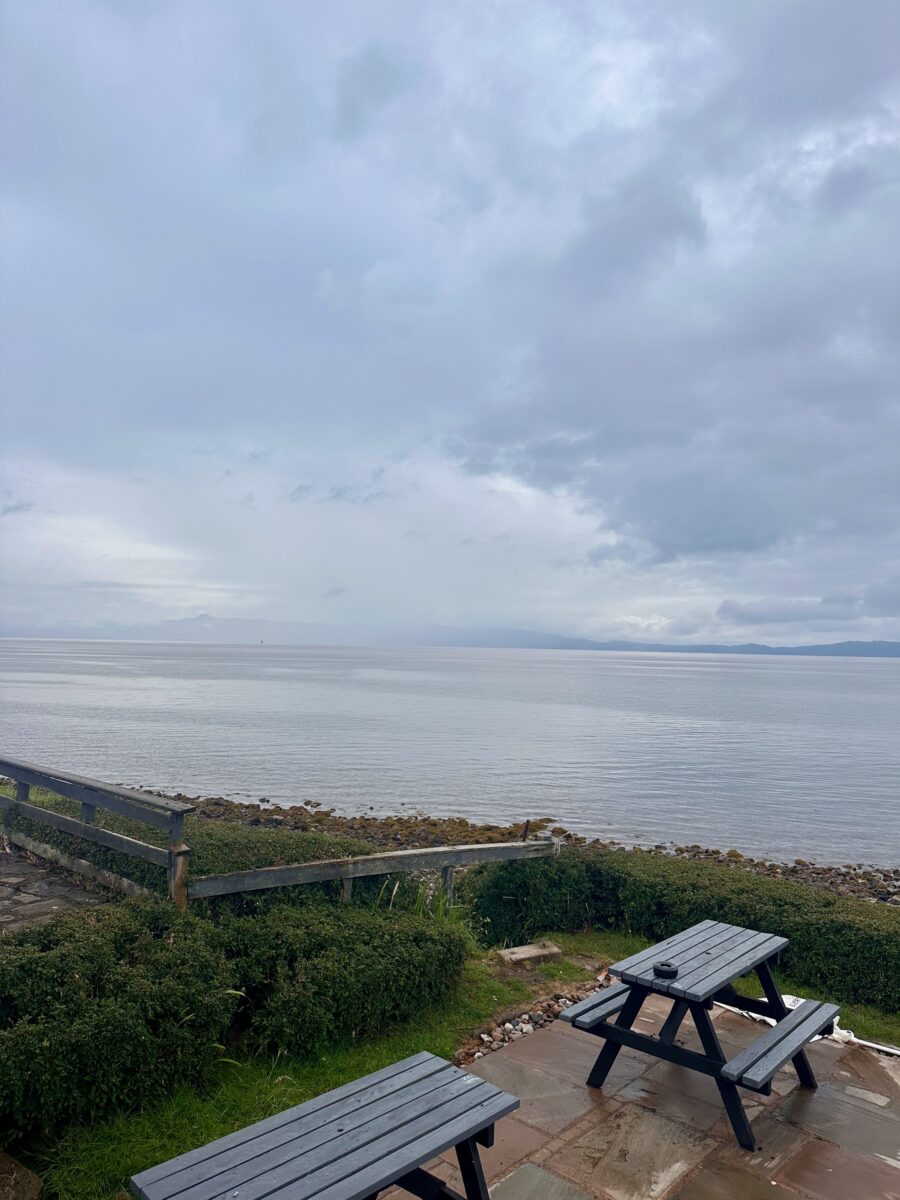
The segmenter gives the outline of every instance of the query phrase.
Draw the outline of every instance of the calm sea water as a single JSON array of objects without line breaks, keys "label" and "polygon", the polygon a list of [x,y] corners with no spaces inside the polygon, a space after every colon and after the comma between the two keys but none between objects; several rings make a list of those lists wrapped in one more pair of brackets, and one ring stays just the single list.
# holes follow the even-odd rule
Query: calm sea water
[{"label": "calm sea water", "polygon": [[550,815],[573,830],[639,844],[695,842],[783,859],[801,856],[823,862],[900,863],[900,660],[857,660],[694,655],[421,648],[393,649],[0,641],[0,746],[6,754],[124,784],[290,803],[316,801],[343,811],[424,812],[503,822]]}]

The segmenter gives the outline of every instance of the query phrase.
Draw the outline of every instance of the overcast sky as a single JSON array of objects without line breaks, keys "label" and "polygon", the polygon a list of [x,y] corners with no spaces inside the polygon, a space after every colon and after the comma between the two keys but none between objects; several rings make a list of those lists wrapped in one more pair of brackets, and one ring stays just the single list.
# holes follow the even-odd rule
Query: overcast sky
[{"label": "overcast sky", "polygon": [[290,2],[15,0],[3,6],[3,228],[0,534],[4,624],[157,620],[200,613],[318,621],[513,625],[600,637],[791,642],[900,636],[900,5],[897,0],[541,2]]}]

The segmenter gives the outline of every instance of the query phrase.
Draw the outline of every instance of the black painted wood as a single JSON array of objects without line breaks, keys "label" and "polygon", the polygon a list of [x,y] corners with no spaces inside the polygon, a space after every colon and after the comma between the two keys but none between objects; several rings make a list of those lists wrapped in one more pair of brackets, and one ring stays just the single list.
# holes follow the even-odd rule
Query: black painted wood
[{"label": "black painted wood", "polygon": [[[804,1087],[816,1087],[815,1078],[803,1048],[811,1038],[832,1024],[838,1008],[812,1000],[790,1015],[771,972],[771,964],[788,943],[783,937],[706,920],[610,967],[610,971],[631,987],[615,1023],[604,1020],[603,999],[592,998],[566,1011],[574,1025],[606,1040],[586,1081],[590,1086],[601,1087],[622,1045],[714,1078],[737,1140],[745,1149],[754,1149],[753,1135],[736,1088],[769,1095],[773,1073],[790,1058]],[[727,1064],[708,1012],[715,998],[773,1018],[778,1024],[739,1056]],[[645,997],[653,992],[668,997],[673,1005],[657,1038],[631,1029]],[[703,1046],[703,1054],[675,1044],[678,1027],[689,1011],[696,1026]],[[748,1000],[738,995],[731,982],[755,969],[766,1000]],[[661,961],[677,966],[677,974],[656,975],[653,965]]]},{"label": "black painted wood", "polygon": [[581,1028],[589,1028],[581,1022],[604,1019],[618,1012],[623,1007],[631,989],[629,984],[617,984],[570,1006],[560,1013],[560,1019]]},{"label": "black painted wood", "polygon": [[449,1147],[463,1146],[467,1198],[482,1200],[480,1165],[475,1141],[489,1144],[494,1122],[518,1107],[518,1101],[487,1082],[425,1052],[138,1175],[131,1180],[132,1191],[143,1200],[225,1200],[237,1193],[241,1200],[260,1200],[283,1188],[291,1200],[365,1200],[406,1176],[419,1195],[430,1195],[432,1177],[418,1168]]},{"label": "black painted wood", "polygon": [[726,1064],[722,1071],[723,1077],[738,1082],[746,1079],[751,1086],[759,1087],[772,1078],[774,1074],[813,1038],[833,1022],[839,1011],[838,1006],[808,999],[789,1012],[787,1016],[770,1028],[750,1046]]}]

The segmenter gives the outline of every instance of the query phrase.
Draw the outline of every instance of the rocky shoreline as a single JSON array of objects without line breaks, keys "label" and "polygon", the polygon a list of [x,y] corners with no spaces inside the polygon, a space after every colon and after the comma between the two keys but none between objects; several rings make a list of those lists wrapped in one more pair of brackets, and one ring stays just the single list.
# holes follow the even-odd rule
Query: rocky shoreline
[{"label": "rocky shoreline", "polygon": [[[624,850],[634,849],[614,840],[585,839],[543,818],[512,825],[474,823],[462,818],[433,817],[418,813],[409,816],[339,815],[333,810],[313,804],[279,807],[258,803],[232,801],[221,797],[195,797],[179,794],[176,798],[195,804],[199,817],[265,827],[309,831],[356,838],[379,850],[519,840],[547,829],[566,843]],[[822,888],[838,894],[900,906],[900,867],[875,867],[862,863],[823,866],[800,858],[788,863],[747,856],[735,849],[721,850],[696,845],[659,844],[641,849],[652,855],[673,856]]]}]

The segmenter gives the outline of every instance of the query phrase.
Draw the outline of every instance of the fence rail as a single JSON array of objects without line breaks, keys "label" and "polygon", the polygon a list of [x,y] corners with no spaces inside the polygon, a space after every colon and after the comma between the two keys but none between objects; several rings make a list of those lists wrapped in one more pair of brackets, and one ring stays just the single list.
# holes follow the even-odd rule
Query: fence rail
[{"label": "fence rail", "polygon": [[199,877],[188,884],[188,895],[190,899],[341,879],[345,882],[344,897],[348,899],[353,879],[390,874],[442,870],[445,890],[452,893],[452,873],[455,868],[483,862],[550,857],[558,850],[553,838],[540,838],[533,841],[465,845],[396,851],[373,855],[311,862],[293,865],[268,867],[222,875]]},{"label": "fence rail", "polygon": [[[187,879],[189,848],[184,844],[183,825],[185,815],[195,810],[193,805],[114,786],[97,780],[9,758],[0,758],[0,774],[15,782],[15,797],[0,796],[0,809],[19,814],[34,822],[167,868],[168,897],[182,909],[187,905]],[[68,869],[97,879],[106,886],[130,894],[145,891],[127,878],[99,868],[12,829],[5,829],[9,841],[43,857],[59,862]],[[165,848],[101,828],[95,824],[98,808],[165,830],[168,836]],[[29,803],[31,787],[42,788],[80,804],[80,820]]]},{"label": "fence rail", "polygon": [[[9,758],[0,758],[0,775],[15,782],[15,798],[0,795],[0,810],[18,814],[29,820],[167,868],[169,898],[184,910],[189,900],[341,879],[343,901],[351,899],[353,879],[375,876],[440,870],[447,897],[452,897],[455,869],[477,863],[542,858],[556,854],[560,845],[548,834],[524,841],[403,850],[363,856],[259,868],[188,880],[189,848],[184,842],[183,822],[194,806]],[[75,857],[8,827],[4,833],[10,842],[127,894],[150,894],[133,881]],[[166,849],[95,825],[98,807],[168,831]],[[80,820],[30,803],[30,787],[39,787],[80,803]]]}]

